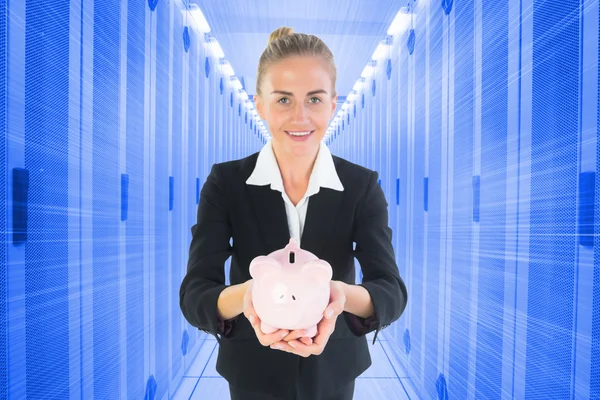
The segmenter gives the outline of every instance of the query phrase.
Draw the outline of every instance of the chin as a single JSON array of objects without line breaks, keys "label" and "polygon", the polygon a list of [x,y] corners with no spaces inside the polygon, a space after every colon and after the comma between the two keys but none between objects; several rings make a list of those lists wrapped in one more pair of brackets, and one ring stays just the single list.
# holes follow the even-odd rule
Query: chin
[{"label": "chin", "polygon": [[320,144],[320,140],[313,138],[311,140],[304,142],[300,142],[286,141],[285,148],[291,152],[297,155],[305,155],[311,153],[319,148]]}]

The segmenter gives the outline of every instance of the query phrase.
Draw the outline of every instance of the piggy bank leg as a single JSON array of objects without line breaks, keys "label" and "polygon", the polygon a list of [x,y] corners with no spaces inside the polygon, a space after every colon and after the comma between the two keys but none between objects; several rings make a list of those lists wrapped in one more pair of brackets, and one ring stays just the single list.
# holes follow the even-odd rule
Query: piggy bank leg
[{"label": "piggy bank leg", "polygon": [[307,337],[312,338],[316,336],[317,332],[317,326],[315,325],[312,326],[306,329],[306,334],[302,337]]},{"label": "piggy bank leg", "polygon": [[267,324],[263,321],[261,321],[261,331],[265,334],[269,334],[274,332],[278,330],[277,329]]}]

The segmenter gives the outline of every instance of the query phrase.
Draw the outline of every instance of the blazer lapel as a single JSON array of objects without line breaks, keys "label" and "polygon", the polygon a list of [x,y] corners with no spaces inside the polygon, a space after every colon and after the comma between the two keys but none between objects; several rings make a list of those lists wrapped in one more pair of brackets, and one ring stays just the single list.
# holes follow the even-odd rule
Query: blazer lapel
[{"label": "blazer lapel", "polygon": [[334,227],[343,196],[343,192],[333,190],[326,188],[320,188],[319,192],[309,198],[307,214],[301,241],[301,248],[306,250],[318,256],[325,243],[326,243]]},{"label": "blazer lapel", "polygon": [[280,249],[284,247],[289,243],[290,237],[284,201],[281,192],[271,189],[269,185],[263,186],[247,185],[247,189],[252,202],[252,204],[257,223],[262,234],[265,247],[263,256]]}]

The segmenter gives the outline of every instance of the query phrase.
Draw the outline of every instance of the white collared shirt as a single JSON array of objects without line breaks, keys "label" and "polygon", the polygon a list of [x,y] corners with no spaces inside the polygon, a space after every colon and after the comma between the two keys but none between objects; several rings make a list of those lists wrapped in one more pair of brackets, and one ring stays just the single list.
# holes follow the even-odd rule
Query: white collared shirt
[{"label": "white collared shirt", "polygon": [[271,189],[280,191],[284,200],[290,236],[296,240],[299,246],[301,245],[301,239],[305,223],[309,200],[310,196],[318,193],[321,187],[328,188],[339,191],[343,191],[344,189],[336,170],[331,153],[326,145],[321,141],[317,156],[309,181],[308,187],[306,193],[295,207],[286,193],[284,188],[280,170],[272,148],[272,143],[270,139],[259,153],[255,168],[245,184],[261,186],[270,185]]}]

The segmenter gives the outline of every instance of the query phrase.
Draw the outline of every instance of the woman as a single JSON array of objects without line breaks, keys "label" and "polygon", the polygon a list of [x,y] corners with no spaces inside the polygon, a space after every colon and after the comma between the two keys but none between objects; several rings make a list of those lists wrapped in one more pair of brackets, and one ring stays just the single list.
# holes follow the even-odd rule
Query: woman
[{"label": "woman", "polygon": [[[180,308],[190,324],[216,337],[220,345],[216,369],[229,383],[232,400],[294,399],[298,400],[353,399],[355,379],[371,365],[366,334],[375,331],[374,344],[378,332],[401,316],[406,306],[407,292],[396,265],[388,219],[387,202],[379,185],[377,173],[332,155],[322,141],[336,108],[336,70],[332,53],[317,36],[296,33],[285,27],[273,32],[259,62],[255,102],[261,118],[267,121],[272,138],[260,152],[243,159],[214,165],[201,192],[197,221],[193,227],[188,268],[180,289]],[[287,245],[292,236],[302,248],[329,262],[333,269],[330,301],[315,337],[299,339],[303,332],[282,330],[264,335],[251,301],[252,286],[249,265],[254,258],[281,249]],[[359,260],[363,273],[363,283],[355,285],[354,257]],[[225,285],[224,262],[231,256],[230,286]]]}]

